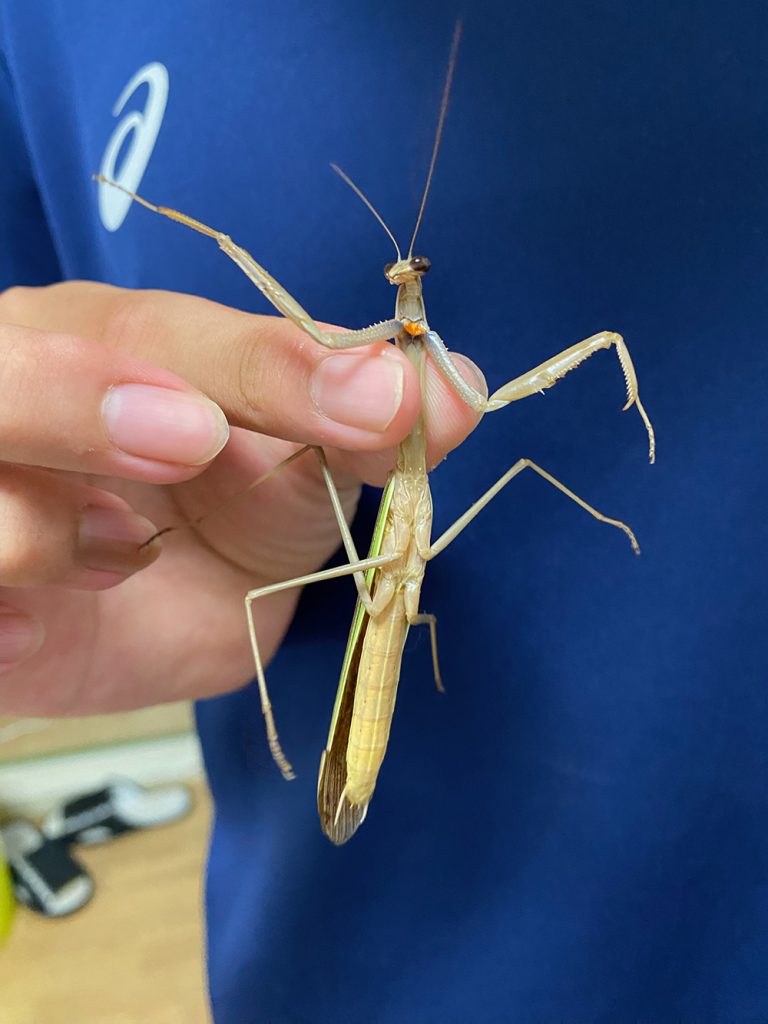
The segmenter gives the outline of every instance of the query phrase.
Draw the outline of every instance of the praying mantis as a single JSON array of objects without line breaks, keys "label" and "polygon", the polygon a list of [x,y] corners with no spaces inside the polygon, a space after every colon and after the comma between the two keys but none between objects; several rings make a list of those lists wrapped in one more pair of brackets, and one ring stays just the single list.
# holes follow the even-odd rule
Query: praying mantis
[{"label": "praying mantis", "polygon": [[[520,458],[438,538],[432,541],[432,505],[426,460],[425,422],[421,413],[409,435],[398,446],[395,467],[385,484],[368,555],[362,559],[356,550],[323,449],[306,444],[261,480],[310,450],[316,453],[348,560],[345,564],[251,590],[244,599],[263,715],[273,758],[286,779],[294,775],[281,747],[275,725],[253,614],[253,603],[263,597],[308,584],[352,574],[358,595],[343,664],[326,747],[321,758],[317,796],[322,831],[337,845],[347,842],[364,821],[386,751],[395,704],[405,640],[411,625],[429,626],[435,681],[441,690],[435,615],[420,610],[420,595],[427,563],[445,549],[496,495],[523,470],[530,469],[599,521],[624,531],[636,553],[640,552],[634,533],[625,523],[605,516],[530,459]],[[335,350],[392,340],[416,368],[424,390],[426,361],[429,357],[461,400],[482,416],[546,389],[601,349],[615,349],[626,382],[627,400],[623,410],[636,406],[648,433],[650,462],[655,460],[655,433],[639,397],[635,369],[622,336],[605,330],[571,346],[486,396],[463,378],[440,336],[428,326],[421,281],[431,267],[428,258],[412,254],[431,185],[447,110],[461,30],[457,24],[453,39],[435,139],[421,204],[407,254],[404,259],[394,237],[369,200],[338,167],[333,167],[377,218],[395,246],[397,260],[385,266],[385,276],[397,289],[394,318],[361,329],[341,332],[323,330],[300,305],[253,257],[224,233],[171,208],[156,205],[98,174],[95,179],[122,190],[143,206],[215,240],[223,252],[235,262],[279,312],[320,345]]]}]

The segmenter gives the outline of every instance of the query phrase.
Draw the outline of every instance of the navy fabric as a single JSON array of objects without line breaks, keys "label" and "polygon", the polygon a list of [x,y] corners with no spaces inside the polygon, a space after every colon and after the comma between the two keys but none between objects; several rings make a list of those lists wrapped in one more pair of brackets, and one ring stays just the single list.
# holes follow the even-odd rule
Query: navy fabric
[{"label": "navy fabric", "polygon": [[[254,688],[200,704],[198,718],[216,810],[207,895],[210,981],[216,1024],[466,1024],[745,1024],[768,1020],[768,844],[766,840],[766,537],[768,127],[765,111],[766,4],[616,2],[515,4],[479,0],[469,7],[443,146],[418,248],[434,261],[426,286],[429,319],[449,345],[476,358],[494,387],[600,328],[619,329],[627,339],[659,441],[658,466],[648,467],[643,427],[634,410],[620,416],[624,383],[613,355],[600,354],[549,393],[495,414],[432,475],[439,532],[519,456],[533,458],[603,511],[631,522],[644,550],[637,560],[621,534],[595,522],[532,474],[522,474],[429,569],[422,605],[437,614],[446,697],[434,694],[426,630],[409,636],[390,748],[367,821],[346,848],[332,848],[315,821],[315,781],[355,595],[348,579],[310,589],[269,675],[281,737],[300,778],[287,786],[270,763]],[[0,258],[5,283],[75,276],[194,292],[253,311],[270,312],[265,301],[211,243],[135,208],[113,235],[99,224],[92,172],[113,129],[112,104],[139,66],[157,60],[169,69],[169,103],[141,191],[233,233],[318,318],[354,327],[390,316],[394,295],[380,271],[393,254],[379,226],[326,166],[336,160],[366,189],[401,240],[409,238],[424,178],[457,4],[259,2],[114,5],[46,0],[34,5],[2,3],[3,41]],[[364,547],[377,497],[369,494],[357,523]]]}]

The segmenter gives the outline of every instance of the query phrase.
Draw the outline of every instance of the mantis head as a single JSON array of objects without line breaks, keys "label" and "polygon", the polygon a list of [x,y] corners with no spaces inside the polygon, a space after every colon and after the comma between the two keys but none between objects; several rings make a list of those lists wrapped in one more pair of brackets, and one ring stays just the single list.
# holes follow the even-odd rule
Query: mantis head
[{"label": "mantis head", "polygon": [[394,285],[400,285],[408,281],[416,280],[428,272],[431,267],[431,262],[426,256],[413,256],[404,260],[400,259],[393,263],[388,263],[384,268],[384,273],[388,281]]}]

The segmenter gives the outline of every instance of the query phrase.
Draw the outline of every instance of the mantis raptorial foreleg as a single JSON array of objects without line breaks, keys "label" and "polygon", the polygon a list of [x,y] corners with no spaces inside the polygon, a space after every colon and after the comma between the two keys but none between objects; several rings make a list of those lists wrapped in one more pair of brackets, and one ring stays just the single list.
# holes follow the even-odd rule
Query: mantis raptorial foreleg
[{"label": "mantis raptorial foreleg", "polygon": [[516,476],[526,468],[531,469],[598,520],[621,530],[627,535],[636,554],[640,554],[640,548],[632,530],[623,522],[607,517],[586,502],[546,471],[530,460],[521,458],[505,473],[461,516],[427,549],[421,553],[425,560],[430,560],[446,548],[496,495]]},{"label": "mantis raptorial foreleg", "polygon": [[401,322],[394,320],[384,321],[361,329],[344,332],[323,331],[307,312],[246,250],[239,246],[226,234],[174,209],[153,204],[115,182],[100,175],[94,175],[95,180],[111,185],[128,195],[142,206],[215,240],[224,253],[232,259],[273,305],[282,314],[321,345],[334,350],[366,345],[393,339],[402,328]]},{"label": "mantis raptorial foreleg", "polygon": [[604,331],[585,339],[504,385],[487,398],[465,381],[455,365],[443,341],[435,331],[427,331],[424,336],[427,349],[443,374],[463,401],[478,412],[483,413],[495,411],[513,402],[551,387],[571,371],[600,349],[615,347],[625,379],[627,390],[627,401],[623,410],[636,406],[648,433],[650,463],[655,462],[655,437],[653,428],[638,395],[637,378],[628,350],[620,334]]}]

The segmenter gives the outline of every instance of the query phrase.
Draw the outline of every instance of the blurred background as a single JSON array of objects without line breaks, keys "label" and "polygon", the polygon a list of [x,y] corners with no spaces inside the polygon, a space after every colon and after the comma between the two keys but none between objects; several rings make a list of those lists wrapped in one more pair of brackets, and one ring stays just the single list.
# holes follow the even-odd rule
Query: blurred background
[{"label": "blurred background", "polygon": [[[124,1024],[151,1021],[155,1024],[203,1024],[208,1018],[204,988],[202,909],[202,884],[209,811],[190,705],[179,703],[119,714],[61,720],[0,718],[0,827],[21,820],[38,826],[51,811],[121,780],[140,784],[151,795],[175,790],[182,782],[192,795],[192,808],[180,820],[134,829],[99,845],[71,847],[72,855],[93,881],[93,894],[82,908],[59,918],[46,917],[7,896],[13,888],[0,870],[0,936],[6,935],[0,950],[0,1021],[4,1024]],[[56,876],[57,867],[52,856],[43,865]]]}]

